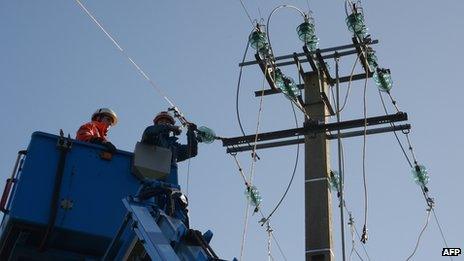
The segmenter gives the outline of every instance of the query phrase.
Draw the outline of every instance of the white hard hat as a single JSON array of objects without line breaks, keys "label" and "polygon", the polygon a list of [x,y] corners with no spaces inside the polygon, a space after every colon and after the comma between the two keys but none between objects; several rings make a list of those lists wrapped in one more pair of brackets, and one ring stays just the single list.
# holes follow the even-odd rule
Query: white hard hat
[{"label": "white hard hat", "polygon": [[118,118],[115,112],[109,108],[101,108],[97,110],[92,114],[91,120],[95,120],[96,117],[100,115],[105,115],[111,117],[113,122],[112,123],[111,125],[113,126],[117,124],[118,120]]}]

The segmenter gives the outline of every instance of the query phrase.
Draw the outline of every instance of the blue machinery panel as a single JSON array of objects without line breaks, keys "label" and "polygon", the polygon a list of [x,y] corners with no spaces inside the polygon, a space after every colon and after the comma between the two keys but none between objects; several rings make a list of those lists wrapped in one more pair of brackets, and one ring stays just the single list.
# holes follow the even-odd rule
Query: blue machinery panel
[{"label": "blue machinery panel", "polygon": [[[4,210],[5,214],[0,227],[0,260],[99,260],[103,257],[110,260],[120,260],[129,257],[135,242],[143,246],[143,252],[155,260],[219,260],[209,245],[212,234],[209,230],[204,236],[188,228],[188,217],[178,205],[168,205],[174,200],[158,192],[140,200],[131,196],[138,195],[143,184],[153,190],[162,182],[147,183],[139,181],[132,173],[132,153],[118,151],[109,158],[105,158],[101,146],[77,141],[41,132],[34,132],[25,157],[12,180],[12,191],[4,193],[9,199]],[[175,187],[171,192],[179,193]],[[164,198],[164,203],[160,203],[160,198]],[[169,211],[176,208],[176,212]]]}]

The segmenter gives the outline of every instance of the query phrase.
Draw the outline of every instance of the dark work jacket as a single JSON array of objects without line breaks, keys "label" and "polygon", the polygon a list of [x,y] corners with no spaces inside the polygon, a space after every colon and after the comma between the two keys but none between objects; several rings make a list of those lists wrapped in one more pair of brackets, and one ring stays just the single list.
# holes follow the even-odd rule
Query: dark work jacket
[{"label": "dark work jacket", "polygon": [[187,135],[187,145],[183,145],[177,142],[178,138],[174,136],[169,135],[172,129],[172,125],[160,124],[156,124],[146,128],[143,134],[141,142],[148,145],[153,145],[161,147],[170,149],[172,153],[171,164],[171,168],[170,173],[166,180],[167,182],[178,185],[177,162],[180,162],[195,156],[197,155],[198,147],[198,143],[196,139],[195,134],[193,130],[188,130]]}]

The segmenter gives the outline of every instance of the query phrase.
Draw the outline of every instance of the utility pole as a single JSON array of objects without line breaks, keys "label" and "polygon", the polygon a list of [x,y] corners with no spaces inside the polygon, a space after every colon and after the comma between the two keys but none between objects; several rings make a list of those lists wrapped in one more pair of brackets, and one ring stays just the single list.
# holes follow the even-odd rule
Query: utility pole
[{"label": "utility pole", "polygon": [[[334,254],[332,234],[332,221],[331,196],[329,182],[330,172],[329,141],[337,139],[339,155],[338,165],[340,174],[340,200],[342,252],[342,259],[345,260],[343,204],[343,173],[341,173],[341,139],[388,132],[408,130],[412,127],[408,124],[396,125],[391,123],[407,120],[407,114],[402,112],[394,114],[344,121],[340,121],[339,106],[339,83],[365,79],[374,76],[364,56],[367,47],[378,43],[377,39],[360,42],[354,37],[352,44],[320,49],[311,53],[305,45],[302,53],[296,53],[275,57],[271,64],[266,60],[261,59],[259,53],[255,55],[256,61],[250,61],[239,64],[240,66],[259,65],[269,84],[270,88],[263,91],[255,91],[255,96],[281,94],[282,90],[277,88],[271,68],[280,68],[291,65],[295,65],[304,82],[297,87],[304,90],[304,97],[298,96],[295,101],[302,105],[310,119],[306,118],[304,126],[296,128],[262,133],[256,135],[248,135],[229,138],[222,138],[223,146],[227,148],[226,153],[234,153],[258,149],[272,148],[305,143],[305,253],[306,261],[330,261],[335,259]],[[357,55],[364,69],[362,73],[340,77],[338,71],[338,59],[350,55]],[[331,78],[325,60],[336,58],[336,73],[335,78]],[[328,91],[329,86],[337,86],[337,96],[335,110],[330,102]],[[305,73],[301,63],[309,63],[311,71]],[[337,121],[328,123],[326,119],[330,116],[336,116]],[[374,127],[377,125],[387,125],[387,127]],[[358,129],[366,126],[366,131]],[[356,129],[352,131],[345,131],[349,129]]]},{"label": "utility pole", "polygon": [[[329,141],[324,132],[305,136],[305,240],[305,255],[307,261],[330,261],[334,259],[332,233],[332,223],[331,194],[329,188],[329,175],[330,171],[329,148]],[[328,110],[320,95],[321,91],[328,93],[328,86],[325,78],[320,79],[316,71],[305,74],[304,96],[306,113],[310,116],[312,120],[321,123],[326,123],[326,115],[328,115]],[[307,118],[305,124],[311,124]]]}]

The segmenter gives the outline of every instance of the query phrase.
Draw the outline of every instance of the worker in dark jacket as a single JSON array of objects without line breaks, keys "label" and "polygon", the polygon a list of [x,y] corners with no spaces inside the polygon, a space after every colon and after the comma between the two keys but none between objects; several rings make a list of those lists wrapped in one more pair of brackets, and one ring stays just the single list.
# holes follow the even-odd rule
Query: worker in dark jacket
[{"label": "worker in dark jacket", "polygon": [[111,126],[115,126],[117,124],[118,120],[117,116],[114,111],[108,108],[101,108],[94,112],[91,118],[91,122],[86,123],[79,128],[76,135],[76,139],[80,141],[88,142],[105,146],[109,152],[116,152],[116,147],[112,143],[108,141],[107,136],[108,131]]},{"label": "worker in dark jacket", "polygon": [[168,112],[162,111],[153,119],[154,125],[147,127],[144,132],[142,138],[142,143],[150,145],[158,146],[170,149],[172,153],[171,164],[171,171],[165,182],[178,185],[178,176],[177,169],[178,171],[177,163],[196,156],[197,154],[198,143],[195,135],[196,125],[192,123],[188,123],[187,140],[187,144],[183,145],[177,142],[178,138],[174,136],[180,135],[182,129],[178,126],[175,126],[175,120]]}]

